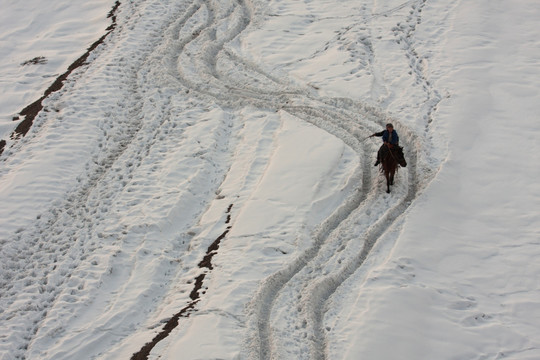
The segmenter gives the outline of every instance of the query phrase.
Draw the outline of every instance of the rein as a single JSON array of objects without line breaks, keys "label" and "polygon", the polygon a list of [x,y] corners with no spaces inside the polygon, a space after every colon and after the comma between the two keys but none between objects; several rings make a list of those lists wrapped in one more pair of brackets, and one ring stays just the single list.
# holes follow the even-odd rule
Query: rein
[{"label": "rein", "polygon": [[391,148],[387,145],[386,145],[388,149],[388,151],[389,153],[396,162],[398,164],[399,164],[398,160],[396,158],[393,153],[392,148]]}]

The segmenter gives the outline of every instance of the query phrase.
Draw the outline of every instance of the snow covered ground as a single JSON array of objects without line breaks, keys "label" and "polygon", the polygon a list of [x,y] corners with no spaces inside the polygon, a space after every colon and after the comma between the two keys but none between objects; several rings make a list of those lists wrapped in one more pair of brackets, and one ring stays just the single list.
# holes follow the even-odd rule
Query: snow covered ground
[{"label": "snow covered ground", "polygon": [[[3,0],[0,27],[0,102],[0,140],[6,141],[0,160],[0,359],[540,359],[540,187],[538,181],[540,158],[540,83],[540,5],[533,1],[391,0],[387,1],[273,0],[161,0],[48,2]],[[410,165],[400,169],[390,195],[373,163],[380,139],[365,138],[393,121]],[[39,98],[89,47],[106,34],[103,40],[69,76],[62,88],[47,96],[27,135],[18,137],[13,131],[25,118],[18,113]]]}]

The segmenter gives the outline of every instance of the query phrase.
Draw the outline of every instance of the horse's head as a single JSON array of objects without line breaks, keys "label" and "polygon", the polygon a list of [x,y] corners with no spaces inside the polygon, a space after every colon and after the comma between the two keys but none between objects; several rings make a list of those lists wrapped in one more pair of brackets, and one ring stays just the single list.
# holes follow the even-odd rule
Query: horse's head
[{"label": "horse's head", "polygon": [[398,163],[401,167],[406,167],[407,165],[407,163],[404,157],[403,148],[401,147],[397,147],[396,156],[397,154],[396,159]]},{"label": "horse's head", "polygon": [[407,163],[404,158],[401,158],[398,162],[401,167],[406,167],[407,165]]}]

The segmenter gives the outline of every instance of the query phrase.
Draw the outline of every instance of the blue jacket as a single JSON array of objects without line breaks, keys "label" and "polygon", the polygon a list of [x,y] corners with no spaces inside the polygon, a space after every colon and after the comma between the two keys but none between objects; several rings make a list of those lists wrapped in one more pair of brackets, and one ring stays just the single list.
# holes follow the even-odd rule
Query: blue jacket
[{"label": "blue jacket", "polygon": [[388,142],[393,145],[399,145],[399,137],[396,131],[397,130],[393,130],[391,139],[389,139],[390,132],[389,134],[388,130],[383,130],[383,131],[373,134],[374,136],[378,136],[378,137],[382,136],[383,143],[384,142]]}]

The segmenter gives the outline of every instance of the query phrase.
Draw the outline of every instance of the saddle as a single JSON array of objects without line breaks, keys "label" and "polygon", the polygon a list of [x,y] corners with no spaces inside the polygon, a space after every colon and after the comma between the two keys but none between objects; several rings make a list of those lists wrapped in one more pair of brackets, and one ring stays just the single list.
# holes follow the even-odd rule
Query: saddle
[{"label": "saddle", "polygon": [[404,157],[403,147],[395,145],[391,148],[383,144],[380,148],[378,154],[380,159],[382,160],[386,158],[386,156],[393,156],[401,167],[406,167],[407,163]]}]

